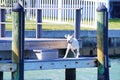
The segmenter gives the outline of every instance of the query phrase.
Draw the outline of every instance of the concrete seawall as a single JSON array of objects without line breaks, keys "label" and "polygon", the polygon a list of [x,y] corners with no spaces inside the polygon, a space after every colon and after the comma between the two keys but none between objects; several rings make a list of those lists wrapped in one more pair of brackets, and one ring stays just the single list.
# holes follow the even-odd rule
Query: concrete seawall
[{"label": "concrete seawall", "polygon": [[[64,38],[64,35],[67,34],[73,34],[74,33],[73,30],[55,30],[53,31],[49,30],[46,30],[42,31],[42,37],[52,38],[50,37],[59,38]],[[97,35],[96,36],[97,32],[96,30],[81,30],[80,33],[80,37],[96,37]],[[108,35],[110,37],[120,37],[120,30],[109,30]],[[25,37],[35,37],[35,30],[28,30],[26,31],[25,32]],[[5,35],[7,36],[5,37],[11,37],[12,34],[11,31],[6,31]]]}]

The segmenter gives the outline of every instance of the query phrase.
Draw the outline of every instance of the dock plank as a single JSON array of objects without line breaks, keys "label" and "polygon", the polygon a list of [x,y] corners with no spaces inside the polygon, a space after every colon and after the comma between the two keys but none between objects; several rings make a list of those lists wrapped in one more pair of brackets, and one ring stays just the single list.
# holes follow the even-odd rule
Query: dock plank
[{"label": "dock plank", "polygon": [[[95,57],[81,57],[79,58],[67,58],[65,59],[61,58],[50,60],[24,60],[24,69],[25,71],[32,70],[42,70],[57,69],[61,69],[76,68],[91,68],[96,67],[96,66],[95,62],[97,58]],[[6,60],[2,60],[1,62],[0,60],[0,71],[9,71],[11,72],[16,70],[16,64],[9,60],[10,61]]]},{"label": "dock plank", "polygon": [[[62,39],[50,38],[25,38],[25,50],[41,49],[63,49],[67,47],[66,39]],[[1,44],[0,48],[1,52],[3,50],[11,50],[12,38],[0,38],[0,46]]]},{"label": "dock plank", "polygon": [[5,72],[12,72],[16,70],[17,68],[16,64],[14,63],[2,62],[0,62],[0,71]]},{"label": "dock plank", "polygon": [[[94,57],[90,58],[86,57],[88,58],[83,57],[81,58],[76,58],[78,59],[74,58],[70,58],[62,59],[63,58],[59,59],[52,60],[46,61],[28,61],[30,60],[25,61],[24,68],[26,70],[41,70],[56,69],[61,69],[76,68],[87,68],[96,67],[95,64],[96,66],[95,62],[96,58]],[[33,65],[35,66],[30,66]]]}]

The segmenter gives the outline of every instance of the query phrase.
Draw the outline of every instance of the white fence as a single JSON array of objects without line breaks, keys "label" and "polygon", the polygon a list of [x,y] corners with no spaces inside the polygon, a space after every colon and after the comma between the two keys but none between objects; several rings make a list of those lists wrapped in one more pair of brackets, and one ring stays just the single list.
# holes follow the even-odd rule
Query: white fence
[{"label": "white fence", "polygon": [[[107,8],[109,8],[109,0],[22,0],[24,1],[23,3],[26,10],[26,19],[29,20],[31,19],[32,20],[36,19],[36,10],[37,8],[41,8],[42,10],[43,22],[47,22],[60,23],[70,24],[74,24],[75,13],[75,9],[78,8],[82,8],[81,14],[82,18],[81,22],[81,26],[86,27],[95,27],[96,25],[96,9],[99,5],[103,4],[106,5]],[[11,12],[12,11],[6,8],[10,8],[12,7],[14,2],[16,1],[14,0],[0,0],[0,5],[1,5],[0,7],[3,7],[7,9],[7,13],[10,14]]]}]

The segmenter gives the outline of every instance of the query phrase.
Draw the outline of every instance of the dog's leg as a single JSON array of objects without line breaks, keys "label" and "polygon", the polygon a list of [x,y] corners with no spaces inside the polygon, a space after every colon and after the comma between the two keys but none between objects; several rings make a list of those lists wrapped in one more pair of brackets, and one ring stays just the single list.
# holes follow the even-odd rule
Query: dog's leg
[{"label": "dog's leg", "polygon": [[64,57],[65,59],[67,57],[69,50],[70,49],[67,49]]},{"label": "dog's leg", "polygon": [[77,49],[77,54],[76,58],[78,58],[80,54],[79,49]]},{"label": "dog's leg", "polygon": [[74,57],[76,57],[76,54],[74,50],[72,49],[71,48],[72,53],[73,51]]},{"label": "dog's leg", "polygon": [[64,58],[66,58],[70,49],[70,45],[68,44],[66,52]]}]

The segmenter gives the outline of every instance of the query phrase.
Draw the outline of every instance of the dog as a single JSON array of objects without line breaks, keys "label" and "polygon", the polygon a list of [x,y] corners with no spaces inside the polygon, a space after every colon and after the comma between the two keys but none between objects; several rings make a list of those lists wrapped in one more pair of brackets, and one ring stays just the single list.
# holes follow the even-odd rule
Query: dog
[{"label": "dog", "polygon": [[[65,37],[67,39],[67,43],[68,43],[66,52],[63,58],[66,58],[70,49],[71,49],[72,53],[73,51],[74,57],[78,58],[80,54],[79,49],[79,43],[77,39],[73,37],[75,36],[71,35],[71,36],[68,34],[66,34]],[[76,53],[75,51],[76,49]]]}]

